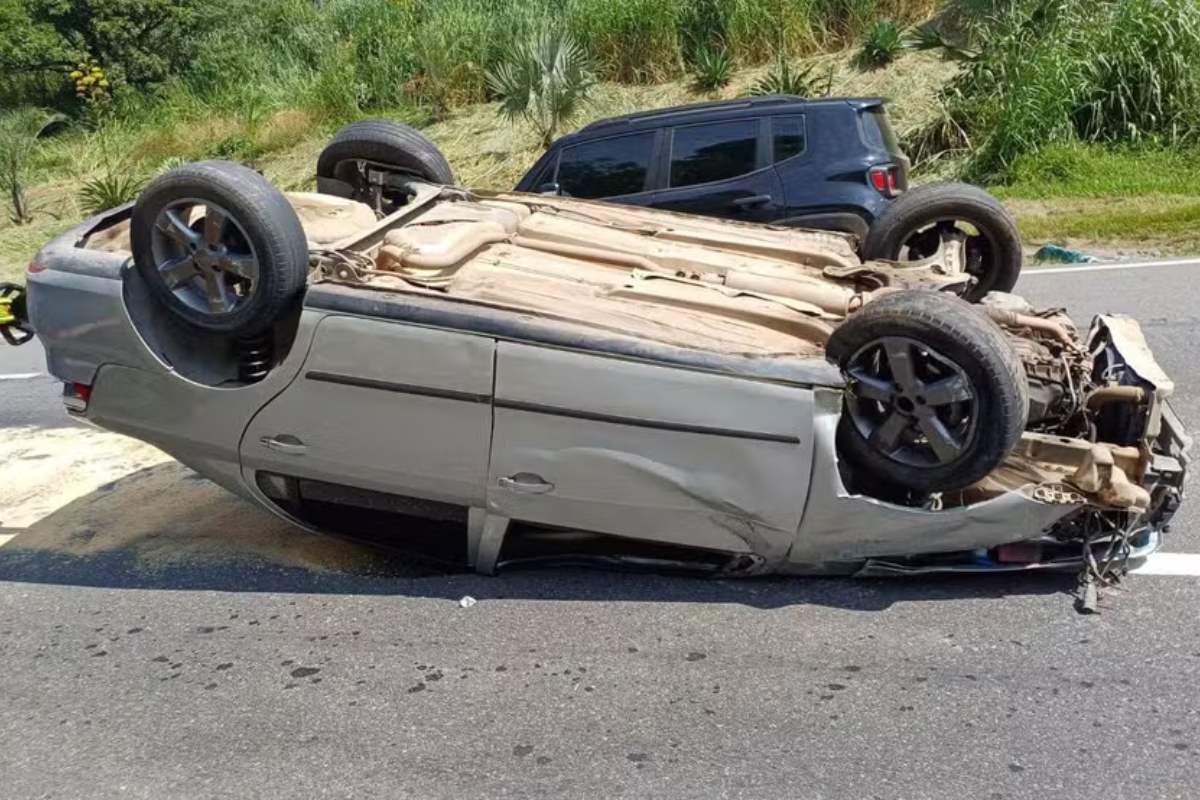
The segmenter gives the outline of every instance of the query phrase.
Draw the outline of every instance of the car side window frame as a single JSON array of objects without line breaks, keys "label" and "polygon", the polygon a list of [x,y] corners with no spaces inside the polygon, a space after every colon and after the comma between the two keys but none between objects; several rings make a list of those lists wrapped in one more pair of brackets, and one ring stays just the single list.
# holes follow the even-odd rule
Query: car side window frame
[{"label": "car side window frame", "polygon": [[740,180],[772,168],[772,158],[769,120],[769,116],[748,118],[758,124],[754,167],[750,170],[737,175],[708,182],[676,186],[670,184],[675,142],[675,134],[677,130],[696,127],[718,125],[733,122],[747,121],[747,118],[739,118],[700,122],[673,126],[667,129],[663,150],[661,175],[660,179],[663,191],[689,190],[699,187],[716,186],[726,183]]},{"label": "car side window frame", "polygon": [[[773,166],[777,166],[790,163],[803,158],[809,154],[809,135],[807,114],[802,113],[777,114],[769,118],[770,128],[768,137],[770,152],[770,160]],[[799,120],[803,146],[800,152],[786,158],[777,160],[775,152],[776,124],[779,120]]]},{"label": "car side window frame", "polygon": [[531,191],[535,192],[539,191],[541,187],[547,184],[556,184],[559,165],[561,158],[562,150],[568,148],[562,148],[554,153],[553,156],[543,168],[532,183],[531,187]]},{"label": "car side window frame", "polygon": [[617,195],[608,195],[603,199],[628,198],[638,197],[656,191],[659,184],[658,175],[658,166],[663,145],[663,130],[644,129],[642,130],[626,131],[607,136],[597,137],[563,147],[557,154],[554,163],[554,169],[551,181],[561,187],[560,170],[564,153],[576,148],[625,137],[652,134],[653,138],[641,191]]}]

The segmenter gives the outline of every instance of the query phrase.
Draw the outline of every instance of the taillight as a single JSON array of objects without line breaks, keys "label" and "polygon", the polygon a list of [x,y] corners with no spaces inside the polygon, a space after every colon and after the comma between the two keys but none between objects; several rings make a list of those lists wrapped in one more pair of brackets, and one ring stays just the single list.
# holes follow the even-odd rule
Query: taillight
[{"label": "taillight", "polygon": [[92,391],[92,386],[85,384],[84,383],[65,383],[63,389],[63,401],[64,405],[70,412],[81,413],[86,412]]},{"label": "taillight", "polygon": [[881,168],[873,168],[870,172],[871,183],[878,192],[886,194],[888,190],[886,170]]},{"label": "taillight", "polygon": [[31,274],[39,273],[49,268],[38,264],[31,262],[28,266],[27,272]]},{"label": "taillight", "polygon": [[878,192],[890,198],[898,196],[903,191],[900,185],[900,174],[898,165],[891,164],[873,167],[868,171],[871,184]]}]

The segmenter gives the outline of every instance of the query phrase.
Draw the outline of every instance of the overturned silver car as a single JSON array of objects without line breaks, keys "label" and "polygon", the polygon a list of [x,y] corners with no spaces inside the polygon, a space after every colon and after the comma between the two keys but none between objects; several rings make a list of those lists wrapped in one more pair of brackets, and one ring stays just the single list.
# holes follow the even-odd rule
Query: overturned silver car
[{"label": "overturned silver car", "polygon": [[373,121],[322,175],[321,194],[283,194],[250,169],[223,162],[198,162],[158,176],[136,203],[93,218],[52,242],[35,257],[29,276],[29,313],[73,414],[152,443],[227,488],[302,526],[342,535],[372,533],[388,544],[417,540],[483,572],[522,562],[636,564],[740,575],[772,573],[871,574],[936,571],[1098,567],[1151,553],[1180,501],[1189,441],[1168,403],[1174,385],[1155,362],[1134,319],[1102,316],[1082,335],[1061,310],[1037,311],[1014,295],[990,293],[976,306],[962,300],[973,280],[952,249],[921,262],[862,262],[845,235],[740,224],[557,197],[478,193],[441,184],[445,160],[413,131],[388,128],[392,150],[370,141]]}]

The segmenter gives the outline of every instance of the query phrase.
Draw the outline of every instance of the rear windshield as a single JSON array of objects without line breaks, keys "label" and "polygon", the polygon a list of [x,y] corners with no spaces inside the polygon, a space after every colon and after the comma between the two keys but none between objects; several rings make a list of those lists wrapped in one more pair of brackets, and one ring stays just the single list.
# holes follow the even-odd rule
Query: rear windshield
[{"label": "rear windshield", "polygon": [[883,149],[892,154],[899,156],[904,155],[884,107],[876,106],[871,108],[863,110],[860,114],[864,139],[869,146]]}]

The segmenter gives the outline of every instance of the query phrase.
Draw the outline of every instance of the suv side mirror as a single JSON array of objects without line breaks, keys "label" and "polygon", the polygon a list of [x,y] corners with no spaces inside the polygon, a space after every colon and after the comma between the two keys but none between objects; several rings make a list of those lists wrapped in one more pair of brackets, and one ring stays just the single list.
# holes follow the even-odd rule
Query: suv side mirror
[{"label": "suv side mirror", "polygon": [[539,194],[550,195],[562,195],[561,186],[557,183],[546,183],[539,186],[537,190]]}]

